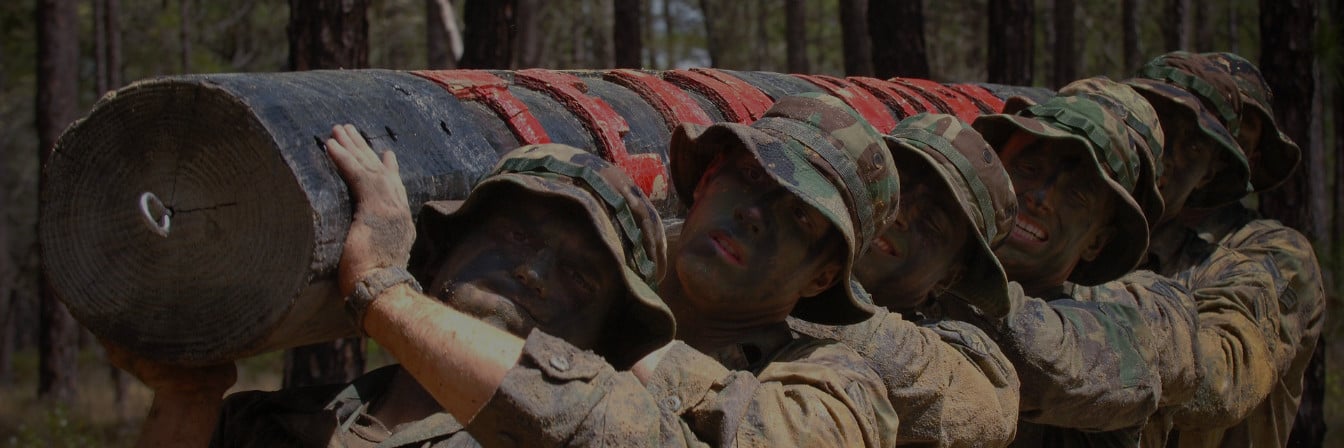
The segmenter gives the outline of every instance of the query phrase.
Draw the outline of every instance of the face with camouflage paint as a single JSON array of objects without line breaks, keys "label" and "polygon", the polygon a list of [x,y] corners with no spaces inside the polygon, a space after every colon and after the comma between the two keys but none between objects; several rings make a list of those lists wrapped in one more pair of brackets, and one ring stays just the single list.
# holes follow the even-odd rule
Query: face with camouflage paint
[{"label": "face with camouflage paint", "polygon": [[1020,131],[1009,138],[999,154],[1016,190],[1019,207],[1016,224],[1008,238],[995,252],[1004,267],[1009,279],[1021,283],[1028,292],[1042,291],[1062,285],[1079,262],[1094,260],[1114,235],[1116,229],[1109,224],[1118,204],[1109,188],[1086,155],[1059,142],[1037,138],[1031,134]]},{"label": "face with camouflage paint", "polygon": [[681,230],[680,246],[674,256],[678,277],[690,305],[702,312],[728,312],[748,319],[786,315],[800,298],[813,296],[826,290],[837,281],[842,265],[843,240],[828,219],[773,179],[749,152],[739,147],[719,154],[702,177],[694,192],[694,201]]},{"label": "face with camouflage paint", "polygon": [[1244,152],[1249,162],[1249,166],[1254,167],[1258,166],[1260,152],[1259,147],[1263,133],[1263,121],[1259,111],[1248,111],[1240,116],[1239,128],[1236,138],[1237,142]]},{"label": "face with camouflage paint", "polygon": [[[872,295],[876,304],[898,310],[916,307],[932,297],[939,284],[945,285],[957,276],[965,262],[964,254],[972,231],[968,222],[960,215],[955,197],[941,184],[945,181],[930,169],[902,169],[900,178],[901,190],[900,205],[896,218],[874,243],[854,269],[855,275]],[[912,165],[898,160],[898,165],[903,167]],[[921,164],[913,166],[927,168]]]},{"label": "face with camouflage paint", "polygon": [[583,208],[573,203],[523,193],[519,190],[494,196],[502,204],[528,204],[524,206],[493,207],[478,214],[452,248],[435,276],[430,292],[454,308],[516,335],[525,336],[535,327],[583,348],[591,348],[596,343],[611,307],[625,291],[618,274],[621,266],[614,262]]},{"label": "face with camouflage paint", "polygon": [[[1163,174],[1157,182],[1166,207],[1161,222],[1169,221],[1186,208],[1186,204],[1192,193],[1211,182],[1221,163],[1221,158],[1209,140],[1203,137],[1201,132],[1193,126],[1183,122],[1178,122],[1173,126],[1163,125],[1168,129],[1163,160],[1165,167]],[[1164,120],[1164,123],[1172,123],[1172,120]]]}]

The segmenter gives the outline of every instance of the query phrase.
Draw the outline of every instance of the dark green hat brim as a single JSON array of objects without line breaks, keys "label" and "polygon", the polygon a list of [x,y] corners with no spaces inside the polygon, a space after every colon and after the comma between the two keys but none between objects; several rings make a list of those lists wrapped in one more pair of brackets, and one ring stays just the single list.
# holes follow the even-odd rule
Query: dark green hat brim
[{"label": "dark green hat brim", "polygon": [[[838,283],[814,297],[800,300],[790,315],[803,320],[828,325],[847,325],[860,322],[872,316],[874,311],[871,299],[853,277],[853,266],[857,244],[853,230],[855,226],[847,213],[832,213],[830,208],[818,198],[839,198],[844,197],[828,179],[801,155],[786,149],[786,144],[770,134],[749,126],[735,123],[719,123],[708,127],[684,123],[673,132],[669,147],[670,169],[674,187],[688,210],[693,204],[695,188],[715,157],[722,152],[737,149],[745,150],[759,161],[766,172],[782,186],[817,210],[831,222],[843,237],[846,257]],[[801,182],[789,182],[774,169],[776,162],[787,162],[796,169],[789,174],[795,179],[806,177],[813,180]],[[811,186],[807,188],[800,188],[797,183]]]},{"label": "dark green hat brim", "polygon": [[[491,208],[524,204],[530,201],[544,201],[561,200],[581,208],[594,218],[591,222],[596,226],[604,222],[611,226],[607,210],[588,192],[580,187],[538,176],[514,173],[492,175],[478,184],[465,201],[431,201],[424,204],[418,217],[416,239],[413,245],[409,269],[424,284],[428,284],[467,228],[483,213],[488,213]],[[613,266],[620,266],[628,307],[623,311],[615,307],[608,317],[605,330],[594,351],[605,357],[615,365],[627,367],[654,350],[670,342],[675,334],[675,321],[671,311],[649,284],[625,263],[625,249],[619,242],[603,239]]]},{"label": "dark green hat brim", "polygon": [[1142,260],[1146,252],[1150,235],[1148,223],[1141,207],[1124,187],[1110,178],[1088,142],[1080,136],[1047,124],[1039,131],[1025,121],[1034,119],[1016,115],[999,114],[981,116],[972,125],[996,151],[1000,151],[1004,143],[1017,131],[1027,132],[1039,138],[1059,142],[1079,153],[1087,155],[1087,160],[1092,161],[1093,171],[1107,186],[1117,200],[1115,215],[1110,223],[1119,231],[1092,261],[1080,260],[1067,280],[1081,285],[1090,286],[1113,280],[1133,270]]},{"label": "dark green hat brim", "polygon": [[1261,105],[1252,101],[1244,101],[1259,114],[1262,121],[1262,132],[1258,149],[1260,156],[1257,162],[1257,166],[1250,167],[1252,172],[1251,181],[1256,192],[1270,190],[1282,184],[1289,177],[1299,164],[1302,156],[1300,147],[1289,137],[1280,130],[1274,117]]},{"label": "dark green hat brim", "polygon": [[[902,163],[915,162],[914,170],[933,171],[941,181],[935,187],[958,201],[953,216],[963,220],[971,231],[973,250],[968,252],[964,273],[958,281],[950,286],[947,292],[976,307],[985,317],[996,318],[1005,316],[1009,310],[1010,301],[1007,288],[1008,282],[1005,271],[982,234],[974,230],[976,226],[973,219],[961,204],[974,199],[965,197],[951,186],[955,183],[963,183],[959,175],[949,172],[924,149],[913,146],[903,139],[885,135],[886,143],[897,163],[898,170],[906,170]],[[993,220],[994,216],[989,216],[984,219]]]},{"label": "dark green hat brim", "polygon": [[[1147,99],[1158,113],[1160,118],[1169,117],[1172,112],[1177,112],[1180,119],[1194,123],[1202,136],[1223,153],[1229,162],[1215,176],[1212,182],[1191,194],[1185,206],[1192,208],[1212,208],[1238,201],[1252,191],[1250,184],[1250,168],[1245,155],[1228,130],[1208,111],[1204,109],[1198,98],[1176,86],[1155,80],[1141,78],[1126,80],[1125,84],[1130,86]],[[1188,104],[1176,100],[1169,95],[1183,93],[1191,96],[1200,109],[1194,109]],[[1178,127],[1163,122],[1163,127],[1170,136]],[[1179,149],[1173,148],[1164,148],[1165,153]],[[1175,92],[1170,89],[1180,90]]]}]

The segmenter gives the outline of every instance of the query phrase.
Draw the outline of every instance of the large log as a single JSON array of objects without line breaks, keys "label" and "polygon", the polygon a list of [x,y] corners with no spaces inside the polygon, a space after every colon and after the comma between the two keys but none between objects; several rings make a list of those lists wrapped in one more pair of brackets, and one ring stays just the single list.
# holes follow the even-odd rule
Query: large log
[{"label": "large log", "polygon": [[334,123],[354,123],[378,149],[396,150],[412,207],[430,199],[463,199],[474,181],[490,169],[499,154],[523,144],[560,142],[594,151],[627,171],[667,218],[685,214],[667,179],[667,144],[672,128],[683,122],[753,121],[781,96],[803,92],[829,92],[840,96],[886,131],[900,119],[919,112],[957,113],[966,116],[1003,107],[997,92],[973,85],[714,70],[695,69],[660,72],[628,70],[560,72],[546,70],[498,71],[460,70],[401,72],[374,70],[180,76],[139,82],[106,97],[63,135],[48,166],[40,240],[48,254],[45,266],[73,314],[99,336],[154,359],[190,364],[213,363],[351,334],[332,281],[352,212],[347,193],[321,146]]},{"label": "large log", "polygon": [[352,122],[378,147],[396,150],[411,201],[464,196],[474,181],[491,167],[496,157],[455,98],[431,82],[404,73],[371,70],[242,75],[183,76],[139,82],[107,96],[62,136],[48,166],[40,233],[46,269],[74,315],[100,337],[156,359],[186,363],[205,363],[238,358],[274,349],[331,339],[351,333],[332,282],[352,211],[343,185],[322,147],[334,123]]}]

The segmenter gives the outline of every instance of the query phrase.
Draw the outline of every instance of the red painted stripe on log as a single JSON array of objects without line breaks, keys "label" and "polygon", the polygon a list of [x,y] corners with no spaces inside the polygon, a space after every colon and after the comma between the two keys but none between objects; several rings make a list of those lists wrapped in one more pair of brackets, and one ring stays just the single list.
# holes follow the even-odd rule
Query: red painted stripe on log
[{"label": "red painted stripe on log", "polygon": [[488,72],[480,70],[419,70],[411,73],[429,80],[443,87],[460,100],[483,103],[497,114],[523,144],[537,144],[548,143],[552,141],[540,122],[534,116],[528,106],[508,91],[509,82]]},{"label": "red painted stripe on log", "polygon": [[953,114],[965,121],[972,122],[981,114],[979,107],[966,97],[938,83],[926,79],[910,78],[893,78],[892,82],[903,83],[912,86],[925,94],[942,101],[948,108],[948,112]]},{"label": "red painted stripe on log", "polygon": [[712,125],[712,120],[709,116],[689,94],[670,83],[652,74],[632,69],[618,69],[605,72],[604,79],[631,90],[651,104],[664,118],[671,131],[682,123],[691,123],[703,125]]},{"label": "red painted stripe on log", "polygon": [[663,73],[663,79],[681,88],[691,90],[704,95],[720,109],[728,120],[743,124],[749,124],[756,120],[747,104],[741,99],[731,87],[719,80],[706,74],[688,70],[670,70]]},{"label": "red painted stripe on log", "polygon": [[946,84],[946,86],[970,98],[978,103],[982,108],[982,112],[989,114],[994,114],[1002,112],[1004,105],[1004,101],[996,96],[991,92],[980,86],[972,84],[956,83],[958,84]]},{"label": "red painted stripe on log", "polygon": [[600,98],[586,94],[587,87],[580,78],[571,74],[541,69],[526,69],[515,72],[515,82],[524,87],[543,92],[563,104],[579,118],[593,135],[596,142],[607,159],[625,171],[652,200],[658,201],[666,198],[668,191],[668,172],[659,154],[629,154],[622,136],[630,131],[628,123],[605,101]]},{"label": "red painted stripe on log", "polygon": [[691,68],[692,71],[705,74],[724,83],[736,92],[739,98],[743,100],[751,113],[754,121],[760,119],[769,108],[773,105],[774,101],[768,94],[750,83],[729,73],[717,69],[707,68]]},{"label": "red painted stripe on log", "polygon": [[839,98],[852,107],[880,132],[884,134],[891,132],[896,126],[897,121],[887,106],[875,96],[863,88],[857,87],[843,79],[825,75],[810,75],[794,74],[794,76],[817,85],[831,94]]},{"label": "red painted stripe on log", "polygon": [[909,101],[914,105],[918,113],[948,113],[949,108],[939,100],[932,99],[922,93],[917,89],[909,85],[887,80],[879,80],[873,79],[874,83],[879,83],[886,86]]},{"label": "red painted stripe on log", "polygon": [[852,83],[868,91],[884,103],[890,109],[897,113],[897,119],[902,119],[925,111],[915,104],[904,94],[898,92],[892,83],[875,78],[856,76],[846,78]]}]

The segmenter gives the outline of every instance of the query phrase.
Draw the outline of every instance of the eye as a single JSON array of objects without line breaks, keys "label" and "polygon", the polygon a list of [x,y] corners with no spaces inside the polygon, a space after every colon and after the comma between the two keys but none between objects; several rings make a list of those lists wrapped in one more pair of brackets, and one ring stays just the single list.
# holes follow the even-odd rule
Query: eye
[{"label": "eye", "polygon": [[571,267],[567,267],[566,272],[567,274],[577,287],[582,291],[589,294],[593,294],[597,292],[597,284],[592,278],[579,270]]},{"label": "eye", "polygon": [[812,223],[812,219],[806,208],[801,204],[795,202],[792,207],[792,212],[794,217],[797,222],[806,228],[810,228]]},{"label": "eye", "polygon": [[761,168],[754,166],[743,166],[741,172],[743,177],[751,183],[758,183],[764,180],[765,174]]}]

